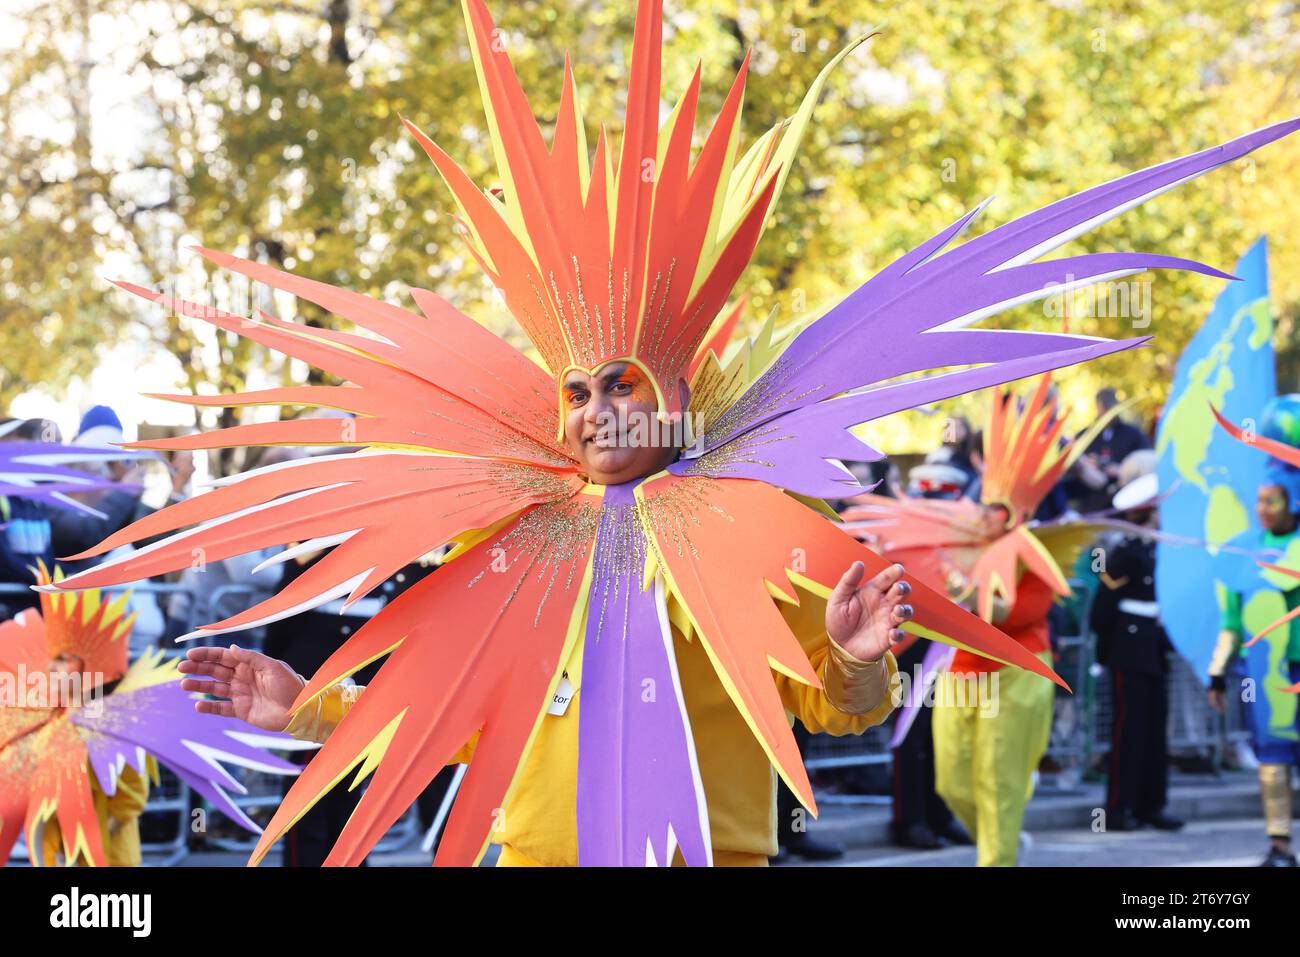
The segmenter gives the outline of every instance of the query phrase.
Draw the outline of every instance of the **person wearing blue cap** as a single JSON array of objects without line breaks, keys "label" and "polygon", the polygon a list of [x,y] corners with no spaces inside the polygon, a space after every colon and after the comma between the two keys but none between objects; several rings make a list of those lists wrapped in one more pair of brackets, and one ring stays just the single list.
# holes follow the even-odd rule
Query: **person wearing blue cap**
[{"label": "person wearing blue cap", "polygon": [[112,408],[104,405],[97,405],[90,408],[83,416],[79,424],[74,444],[90,446],[108,446],[123,441],[123,427],[120,419]]},{"label": "person wearing blue cap", "polygon": [[[100,469],[115,481],[134,488],[113,490],[91,503],[104,517],[71,510],[62,510],[50,517],[53,548],[58,556],[79,554],[146,513],[141,504],[142,488],[138,487],[141,474],[139,463],[133,459],[101,463],[86,467]],[[83,415],[72,445],[89,448],[113,448],[125,441],[122,423],[112,408],[96,404]],[[60,562],[65,573],[73,573],[95,564],[95,559],[78,562]]]},{"label": "person wearing blue cap", "polygon": [[[1297,866],[1297,860],[1291,848],[1292,791],[1291,768],[1300,764],[1300,710],[1287,695],[1278,696],[1267,685],[1243,695],[1247,723],[1258,760],[1262,804],[1270,846],[1262,866]],[[1231,663],[1246,654],[1244,637],[1257,632],[1282,615],[1300,605],[1300,584],[1267,572],[1255,578],[1255,588],[1225,589],[1221,606],[1221,628],[1210,668],[1209,703],[1221,712],[1226,706],[1227,679]],[[1300,471],[1275,462],[1259,486],[1255,510],[1262,531],[1255,544],[1264,551],[1278,553],[1289,566],[1300,549]],[[1277,662],[1279,672],[1285,671],[1293,684],[1300,681],[1300,619],[1296,619],[1267,639],[1270,643],[1269,661],[1280,654],[1286,660]],[[1288,706],[1295,729],[1281,729],[1273,710]],[[1285,582],[1296,586],[1282,591]]]}]

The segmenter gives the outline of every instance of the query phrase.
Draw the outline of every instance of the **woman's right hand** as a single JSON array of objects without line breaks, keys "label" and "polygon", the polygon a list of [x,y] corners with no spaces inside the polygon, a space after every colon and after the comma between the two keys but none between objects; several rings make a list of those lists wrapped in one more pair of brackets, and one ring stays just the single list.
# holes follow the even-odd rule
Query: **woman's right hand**
[{"label": "woman's right hand", "polygon": [[282,732],[289,724],[292,704],[304,685],[297,673],[284,662],[232,644],[229,648],[207,647],[191,648],[178,668],[182,674],[206,676],[212,679],[186,678],[181,681],[182,690],[208,694],[224,700],[197,700],[194,709],[201,713],[237,718],[265,731]]}]

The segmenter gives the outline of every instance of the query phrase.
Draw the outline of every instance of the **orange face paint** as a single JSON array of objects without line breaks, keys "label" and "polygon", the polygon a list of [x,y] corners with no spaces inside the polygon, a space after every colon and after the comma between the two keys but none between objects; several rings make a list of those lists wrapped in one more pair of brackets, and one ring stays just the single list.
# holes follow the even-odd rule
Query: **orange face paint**
[{"label": "orange face paint", "polygon": [[626,395],[632,402],[653,404],[657,402],[653,388],[639,368],[631,364],[627,364],[613,381],[609,383],[611,389],[617,385],[627,385],[632,390]]}]

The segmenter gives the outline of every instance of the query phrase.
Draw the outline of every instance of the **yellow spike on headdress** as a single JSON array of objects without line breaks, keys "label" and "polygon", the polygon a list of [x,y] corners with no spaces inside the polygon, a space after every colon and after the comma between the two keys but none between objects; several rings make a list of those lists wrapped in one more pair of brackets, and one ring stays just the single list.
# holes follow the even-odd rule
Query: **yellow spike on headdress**
[{"label": "yellow spike on headdress", "polygon": [[[123,593],[107,603],[98,589],[87,589],[82,591],[59,593],[40,592],[47,653],[52,660],[64,656],[75,656],[83,661],[82,673],[102,676],[103,683],[120,679],[127,671],[129,643],[128,639],[135,620],[135,614],[126,615],[130,592]],[[37,583],[41,585],[60,582],[66,577],[57,565],[52,575],[42,561],[36,570]]]},{"label": "yellow spike on headdress", "polygon": [[985,467],[981,495],[982,502],[1007,506],[1015,523],[1030,519],[1046,495],[1097,436],[1119,413],[1133,403],[1124,403],[1109,410],[1080,435],[1070,439],[1063,438],[1064,419],[1058,413],[1057,401],[1052,391],[1050,373],[1036,378],[1031,391],[1018,394],[1011,390],[994,390],[991,416],[984,438]]}]

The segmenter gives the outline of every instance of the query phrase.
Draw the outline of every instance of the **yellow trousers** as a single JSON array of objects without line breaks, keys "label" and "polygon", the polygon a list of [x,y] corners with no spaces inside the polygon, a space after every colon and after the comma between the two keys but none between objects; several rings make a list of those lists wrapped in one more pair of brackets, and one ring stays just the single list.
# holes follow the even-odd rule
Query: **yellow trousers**
[{"label": "yellow trousers", "polygon": [[[1055,688],[1049,680],[1013,666],[976,678],[945,673],[936,681],[933,732],[937,792],[976,839],[979,866],[1015,866],[1025,807],[1033,792],[1033,775],[1049,743]],[[1038,657],[1050,662],[1049,652]]]}]

